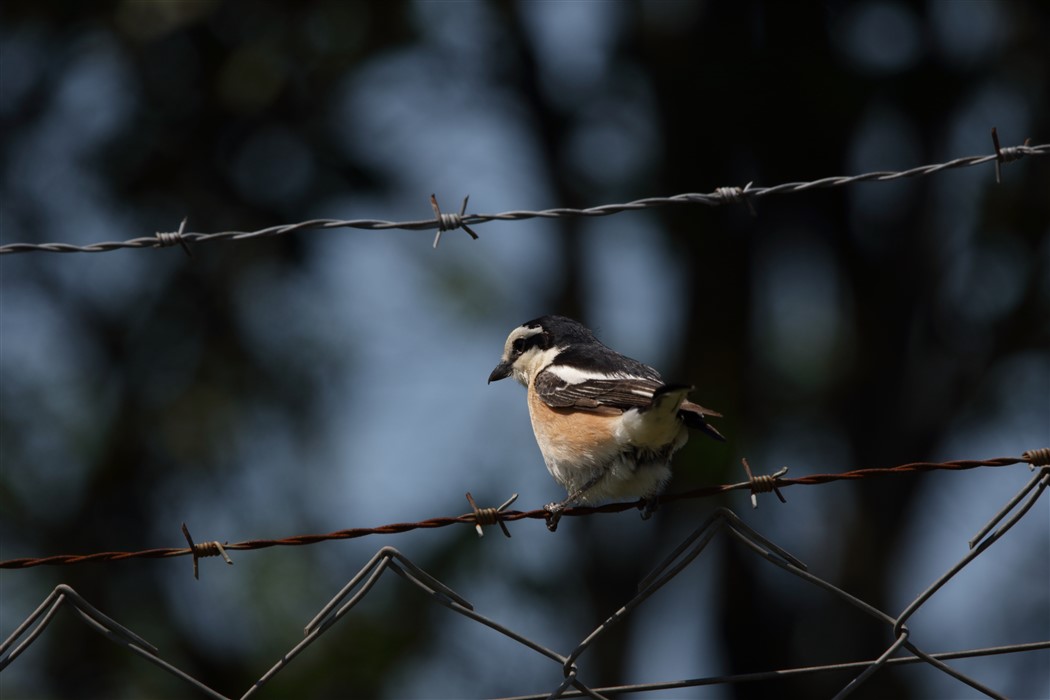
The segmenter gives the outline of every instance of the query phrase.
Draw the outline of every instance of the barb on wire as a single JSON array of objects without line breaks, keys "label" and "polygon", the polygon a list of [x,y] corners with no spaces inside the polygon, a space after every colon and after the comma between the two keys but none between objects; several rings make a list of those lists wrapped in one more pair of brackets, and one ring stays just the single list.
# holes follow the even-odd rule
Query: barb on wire
[{"label": "barb on wire", "polygon": [[1022,453],[1022,459],[1030,464],[1030,468],[1034,469],[1043,466],[1050,466],[1050,447],[1037,448],[1039,449],[1028,450]]},{"label": "barb on wire", "polygon": [[495,508],[479,508],[473,498],[471,493],[467,491],[466,498],[473,511],[476,522],[475,528],[479,538],[484,536],[483,526],[486,525],[498,524],[507,538],[512,537],[500,515],[512,504],[517,500],[518,494],[514,493],[509,499],[499,506]]},{"label": "barb on wire", "polygon": [[996,183],[1001,185],[1001,166],[1005,164],[1021,158],[1025,153],[1021,148],[1028,147],[1030,143],[1030,139],[1026,139],[1022,147],[1015,147],[1001,148],[996,126],[991,128],[991,135],[996,157],[995,163]]},{"label": "barb on wire", "polygon": [[780,490],[780,483],[779,479],[785,475],[789,470],[786,466],[771,475],[764,475],[754,476],[746,457],[741,460],[746,474],[748,478],[748,482],[743,482],[748,486],[751,492],[751,501],[753,509],[758,507],[757,498],[757,493],[766,493],[772,491],[777,496],[781,503],[786,503],[786,499]]},{"label": "barb on wire", "polygon": [[755,208],[751,197],[754,192],[752,189],[753,181],[747,183],[743,188],[737,187],[719,187],[715,189],[714,196],[721,198],[726,203],[745,203],[749,211],[752,216],[757,216],[757,212]]},{"label": "barb on wire", "polygon": [[474,240],[479,237],[469,226],[495,221],[517,221],[537,218],[600,217],[638,210],[682,204],[698,204],[713,206],[742,202],[754,213],[753,203],[758,198],[776,194],[793,194],[813,190],[847,186],[866,181],[882,182],[915,177],[929,176],[944,170],[975,166],[990,162],[995,162],[998,182],[1001,165],[1027,156],[1050,156],[1050,144],[1014,146],[1000,149],[997,134],[993,133],[995,153],[989,155],[961,157],[943,163],[924,165],[900,171],[877,171],[851,176],[834,176],[806,182],[790,182],[768,187],[754,187],[749,183],[743,187],[718,187],[710,193],[686,193],[670,196],[644,198],[624,203],[603,205],[586,208],[552,208],[538,211],[518,210],[492,214],[466,214],[466,197],[459,213],[443,213],[431,195],[434,219],[410,221],[315,219],[296,223],[273,226],[253,231],[228,231],[212,233],[186,233],[181,227],[177,234],[162,234],[123,241],[102,242],[86,245],[75,245],[67,243],[13,243],[0,245],[0,255],[30,252],[104,252],[122,249],[157,248],[180,242],[188,253],[188,244],[219,240],[242,240],[283,235],[306,230],[347,228],[377,231],[395,229],[413,231],[437,229],[434,246],[438,245],[442,232],[463,228]]},{"label": "barb on wire", "polygon": [[[914,462],[887,468],[868,468],[833,474],[817,474],[794,478],[783,478],[783,470],[768,477],[777,489],[795,485],[818,485],[841,480],[858,480],[882,476],[941,470],[966,470],[983,467],[995,468],[1033,462],[1032,454],[1038,455],[1049,448],[1027,451],[1023,457],[1005,457],[982,460],[961,460],[946,462]],[[254,550],[278,546],[302,546],[330,540],[353,539],[372,535],[395,534],[420,529],[434,529],[458,524],[479,525],[478,515],[474,512],[452,517],[438,517],[411,523],[396,523],[374,527],[352,528],[324,534],[299,535],[280,539],[262,539],[223,544],[224,551]],[[0,569],[19,569],[45,565],[55,566],[149,558],[160,559],[194,554],[193,548],[156,548],[142,551],[113,551],[88,554],[63,554],[36,558],[28,557],[0,561]],[[705,498],[736,490],[755,491],[754,480],[739,483],[704,487],[676,494],[664,494],[659,497],[662,504],[680,500]],[[632,502],[621,502],[595,506],[580,506],[564,509],[562,516],[581,517],[601,513],[616,513],[645,507],[644,499]],[[499,524],[526,519],[546,519],[549,513],[543,508],[526,511],[508,511],[510,500],[490,515]]]},{"label": "barb on wire", "polygon": [[460,210],[458,214],[443,213],[440,209],[435,195],[431,193],[430,200],[438,225],[438,229],[435,236],[433,244],[435,250],[438,246],[443,232],[462,228],[471,236],[473,240],[477,240],[479,237],[467,224],[463,222],[463,218],[470,195],[465,196]]},{"label": "barb on wire", "polygon": [[188,219],[189,218],[184,216],[177,231],[173,232],[156,232],[157,246],[162,247],[176,245],[180,245],[188,257],[193,258],[192,253],[183,236]]},{"label": "barb on wire", "polygon": [[222,543],[215,541],[200,543],[194,542],[185,523],[182,523],[181,529],[188,543],[193,559],[193,571],[195,579],[199,579],[199,573],[198,562],[201,557],[222,556],[225,561],[228,565],[233,565],[233,561],[226,552]]}]

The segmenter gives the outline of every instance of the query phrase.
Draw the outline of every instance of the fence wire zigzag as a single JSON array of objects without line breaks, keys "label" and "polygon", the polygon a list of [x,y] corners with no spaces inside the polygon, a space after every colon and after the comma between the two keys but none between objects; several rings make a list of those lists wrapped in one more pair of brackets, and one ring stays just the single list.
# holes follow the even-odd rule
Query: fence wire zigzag
[{"label": "fence wire zigzag", "polygon": [[442,212],[433,194],[429,197],[434,214],[433,219],[400,222],[372,219],[341,220],[337,219],[315,219],[289,224],[276,225],[253,231],[228,231],[209,233],[186,232],[184,218],[178,230],[122,241],[109,241],[83,245],[64,243],[13,243],[0,245],[0,255],[33,252],[69,253],[104,252],[123,249],[159,248],[179,245],[189,254],[189,244],[220,240],[242,240],[283,235],[306,230],[347,228],[370,230],[437,230],[433,245],[438,246],[442,232],[463,228],[473,239],[479,237],[470,226],[495,221],[515,221],[537,218],[590,217],[608,216],[625,212],[673,205],[698,204],[713,206],[735,203],[746,203],[750,208],[756,199],[775,194],[791,194],[850,185],[861,182],[883,182],[907,178],[928,176],[942,171],[994,162],[998,182],[1001,166],[1026,156],[1050,156],[1050,144],[1016,146],[1000,148],[998,137],[993,127],[992,134],[995,153],[986,155],[961,157],[942,163],[924,165],[900,171],[877,171],[851,176],[833,176],[805,182],[792,182],[766,187],[754,187],[749,183],[743,187],[718,187],[710,193],[686,193],[663,197],[649,197],[625,203],[603,205],[586,208],[554,208],[536,211],[516,210],[493,214],[466,214],[467,198],[458,213]]},{"label": "fence wire zigzag", "polygon": [[[682,542],[639,585],[638,593],[585,637],[568,655],[559,654],[479,613],[463,597],[421,569],[393,547],[383,547],[306,625],[304,638],[277,661],[240,698],[250,698],[306,648],[344,616],[371,591],[385,571],[391,570],[423,591],[437,603],[507,637],[558,664],[563,678],[550,692],[517,698],[605,697],[605,693],[640,692],[762,680],[800,674],[847,670],[860,671],[835,697],[846,697],[882,668],[892,665],[924,662],[991,698],[1005,697],[946,663],[949,659],[1050,649],[1050,640],[999,647],[933,654],[920,650],[911,640],[906,621],[951,579],[1008,532],[1029,512],[1050,484],[1050,467],[1043,466],[970,542],[970,551],[894,617],[877,609],[807,570],[804,564],[741,521],[731,510],[720,508]],[[722,532],[768,562],[846,602],[891,628],[893,641],[877,659],[748,674],[592,689],[581,680],[581,659],[599,638],[695,561],[708,544]],[[70,587],[60,584],[0,647],[0,671],[7,666],[37,640],[62,606],[69,605],[84,622],[110,640],[125,647],[216,700],[231,700],[164,660],[154,646],[93,607]],[[901,648],[911,652],[911,656],[894,656]]]}]

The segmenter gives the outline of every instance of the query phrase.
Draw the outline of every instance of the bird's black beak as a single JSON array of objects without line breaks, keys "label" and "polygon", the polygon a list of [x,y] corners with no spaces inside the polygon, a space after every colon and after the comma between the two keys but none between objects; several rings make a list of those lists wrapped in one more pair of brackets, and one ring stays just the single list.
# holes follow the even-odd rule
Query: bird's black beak
[{"label": "bird's black beak", "polygon": [[488,379],[488,384],[505,378],[511,375],[511,363],[502,360],[491,373]]}]

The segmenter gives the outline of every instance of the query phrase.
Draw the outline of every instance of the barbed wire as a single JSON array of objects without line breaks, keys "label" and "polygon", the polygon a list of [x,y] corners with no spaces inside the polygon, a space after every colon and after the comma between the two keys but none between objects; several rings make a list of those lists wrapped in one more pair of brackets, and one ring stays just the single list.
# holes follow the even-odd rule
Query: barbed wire
[{"label": "barbed wire", "polygon": [[[987,523],[970,543],[970,551],[895,616],[887,614],[808,570],[806,565],[746,524],[728,508],[718,508],[642,580],[635,595],[597,626],[568,655],[552,650],[480,613],[465,598],[422,569],[394,547],[382,547],[333,598],[326,603],[304,629],[304,638],[289,650],[240,697],[247,700],[368,595],[386,571],[392,571],[444,607],[485,626],[558,664],[562,678],[553,691],[503,700],[588,696],[603,699],[606,693],[640,692],[775,679],[832,671],[860,671],[834,698],[846,698],[883,667],[923,662],[987,696],[1000,699],[1005,696],[946,663],[952,659],[1050,649],[1050,640],[931,654],[916,647],[906,623],[937,591],[1003,536],[1028,513],[1050,484],[1050,447],[1028,453],[1031,465],[1042,465],[1037,474]],[[593,689],[580,678],[585,655],[602,636],[694,562],[712,540],[722,533],[773,565],[842,600],[892,630],[893,641],[877,659],[752,673]],[[6,667],[39,638],[62,606],[71,607],[92,629],[217,700],[230,699],[163,659],[155,646],[95,608],[68,585],[61,584],[26,618],[0,646],[0,671]],[[909,656],[893,657],[899,649],[907,649]]]},{"label": "barbed wire", "polygon": [[[466,497],[474,512],[462,515],[439,517],[413,522],[395,523],[373,527],[351,528],[323,534],[309,534],[276,539],[259,539],[232,543],[208,542],[195,544],[184,523],[181,528],[190,546],[178,548],[158,548],[136,551],[111,551],[86,554],[64,554],[41,557],[18,558],[0,561],[0,569],[21,569],[39,566],[58,566],[139,559],[159,559],[192,555],[194,564],[194,576],[198,574],[198,558],[221,556],[230,564],[229,552],[261,549],[278,546],[299,546],[334,540],[353,539],[367,536],[396,534],[419,529],[433,529],[459,524],[475,526],[481,536],[483,526],[499,524],[507,538],[511,536],[506,523],[526,519],[550,519],[550,513],[542,508],[529,511],[510,511],[506,508],[517,498],[516,494],[497,508],[479,508],[469,492]],[[944,462],[914,462],[886,468],[864,468],[840,473],[814,474],[796,478],[784,478],[786,467],[772,475],[752,476],[748,467],[749,480],[737,483],[702,487],[684,492],[659,496],[661,503],[709,497],[735,490],[749,490],[752,495],[752,505],[757,494],[796,485],[818,485],[844,480],[858,480],[882,476],[943,470],[955,471],[979,468],[994,468],[1026,463],[1033,467],[1050,464],[1050,447],[1025,451],[1020,457],[1004,457],[981,460],[960,460]],[[616,513],[644,507],[644,500],[590,506],[577,506],[563,510],[562,517],[580,517],[603,513]]]},{"label": "barbed wire", "polygon": [[183,219],[178,230],[122,241],[112,241],[81,245],[66,243],[13,243],[0,245],[0,255],[34,252],[71,253],[105,252],[122,249],[160,248],[179,245],[189,254],[189,244],[221,240],[237,241],[283,235],[301,231],[347,228],[369,230],[436,230],[433,247],[439,244],[442,233],[462,228],[473,238],[479,238],[471,226],[496,221],[518,221],[537,218],[598,217],[651,208],[687,204],[717,206],[733,203],[744,203],[753,210],[753,201],[773,194],[791,194],[850,185],[861,182],[884,182],[907,178],[927,176],[943,171],[995,162],[997,183],[1001,178],[1001,166],[1027,156],[1050,156],[1050,144],[1030,145],[1027,140],[1023,145],[1001,148],[996,130],[992,128],[993,154],[962,157],[942,163],[919,166],[900,171],[875,171],[857,175],[827,177],[811,181],[791,182],[768,187],[754,187],[752,182],[744,186],[718,187],[710,193],[686,193],[670,196],[643,198],[624,203],[602,205],[586,208],[553,208],[535,211],[516,210],[493,214],[465,214],[468,197],[464,199],[459,213],[442,212],[433,194],[429,196],[435,218],[400,222],[374,219],[313,219],[296,223],[277,225],[251,231],[226,231],[210,233],[185,232],[187,219]]},{"label": "barbed wire", "polygon": [[[422,569],[393,547],[384,547],[307,623],[303,639],[287,652],[240,697],[247,700],[366,597],[388,569],[425,593],[431,600],[510,639],[556,664],[561,674],[552,691],[503,700],[589,696],[602,699],[606,695],[752,682],[833,672],[850,672],[856,675],[834,697],[844,699],[886,666],[924,663],[987,696],[1000,699],[1002,694],[946,663],[958,659],[1050,649],[1050,640],[929,654],[915,645],[907,623],[940,589],[992,546],[1031,510],[1050,485],[1050,447],[1024,452],[1021,457],[909,463],[887,468],[860,468],[845,472],[786,478],[787,467],[769,475],[754,475],[744,460],[747,481],[703,487],[660,497],[661,503],[704,498],[737,490],[750,491],[753,507],[758,493],[773,492],[783,501],[781,489],[796,485],[815,485],[921,472],[997,468],[1026,463],[1040,471],[969,541],[969,552],[894,616],[882,611],[809,571],[805,564],[745,524],[733,511],[719,507],[639,584],[638,593],[594,629],[567,655],[546,647],[476,611],[468,600]],[[847,603],[889,629],[892,641],[878,658],[740,674],[607,687],[590,687],[583,678],[590,648],[613,627],[697,560],[709,543],[724,534],[769,563]],[[994,128],[991,132],[996,152],[898,171],[881,171],[763,187],[719,187],[709,194],[689,193],[579,209],[516,210],[495,214],[466,214],[466,197],[458,213],[443,213],[431,194],[434,219],[406,221],[316,219],[246,232],[188,233],[184,218],[178,230],[120,242],[103,242],[81,246],[64,243],[0,245],[0,255],[31,252],[90,252],[180,246],[192,256],[190,244],[221,240],[246,240],[318,229],[437,230],[433,247],[437,247],[443,233],[461,228],[475,239],[479,235],[470,227],[489,222],[543,218],[608,216],[630,211],[681,204],[719,205],[743,202],[754,212],[753,202],[765,196],[932,175],[943,170],[995,162],[997,182],[1001,166],[1025,156],[1050,156],[1050,144],[1001,148]],[[516,495],[496,508],[480,508],[468,492],[472,512],[463,515],[277,539],[222,543],[216,540],[196,543],[183,523],[187,547],[13,559],[0,562],[0,569],[16,569],[132,559],[192,556],[195,578],[200,557],[222,556],[231,565],[229,552],[299,545],[463,524],[474,527],[481,536],[484,526],[496,525],[510,538],[508,523],[526,519],[549,519],[547,510],[510,511]],[[152,644],[95,608],[67,584],[58,585],[0,646],[0,672],[38,640],[64,606],[94,630],[216,700],[231,700],[166,660]],[[562,515],[580,517],[640,508],[642,501],[569,508]]]}]

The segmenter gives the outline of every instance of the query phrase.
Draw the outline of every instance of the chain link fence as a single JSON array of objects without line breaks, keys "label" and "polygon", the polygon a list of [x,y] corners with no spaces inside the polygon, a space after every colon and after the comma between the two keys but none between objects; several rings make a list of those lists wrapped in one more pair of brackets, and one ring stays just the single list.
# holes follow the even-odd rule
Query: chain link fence
[{"label": "chain link fence", "polygon": [[[969,541],[969,552],[934,581],[895,615],[874,607],[809,570],[807,565],[755,530],[728,508],[718,508],[639,583],[637,593],[569,650],[556,651],[476,610],[466,598],[421,568],[394,547],[383,546],[306,625],[304,638],[280,657],[240,698],[244,700],[259,694],[270,681],[368,595],[388,570],[424,592],[432,601],[519,644],[524,650],[547,658],[560,669],[563,679],[557,686],[522,698],[593,697],[749,682],[834,671],[849,671],[856,674],[834,697],[845,698],[881,669],[893,665],[925,663],[990,698],[1006,696],[947,663],[956,659],[1050,649],[1050,640],[973,649],[933,652],[917,647],[907,622],[946,584],[1008,533],[1013,526],[1032,511],[1050,484],[1050,447],[1027,451],[1020,458],[914,465],[885,469],[857,470],[840,475],[843,479],[864,479],[891,473],[904,474],[929,469],[996,468],[1027,462],[1036,473]],[[684,679],[616,687],[590,687],[587,683],[587,653],[599,639],[695,562],[714,539],[720,536],[734,541],[769,564],[846,603],[887,627],[889,644],[878,658],[736,675]],[[58,585],[0,646],[0,671],[7,667],[38,639],[63,606],[110,641],[143,658],[212,699],[229,699],[162,657],[157,647],[96,608],[68,585]],[[143,553],[106,553],[105,558],[94,557],[15,560],[0,563],[5,568],[47,565],[69,565],[88,560],[113,562],[138,556],[193,555],[195,575],[199,556],[224,553],[226,549],[256,549],[259,543],[193,545],[187,549],[153,550]],[[442,520],[443,524],[475,524],[480,534],[482,525],[541,516],[542,510],[523,513],[504,510],[509,502],[498,508],[475,509],[472,514]],[[789,485],[778,477],[752,477],[747,483],[708,488],[706,495],[743,487],[762,492]],[[573,509],[565,514],[584,516],[634,507],[638,504],[615,504],[606,507]],[[339,538],[339,532],[329,536],[299,538],[298,544],[310,544]],[[835,475],[815,475],[808,483],[828,483]],[[384,534],[384,528],[374,528],[360,534]],[[294,543],[293,538],[264,545]],[[669,498],[697,497],[694,493]]]}]

